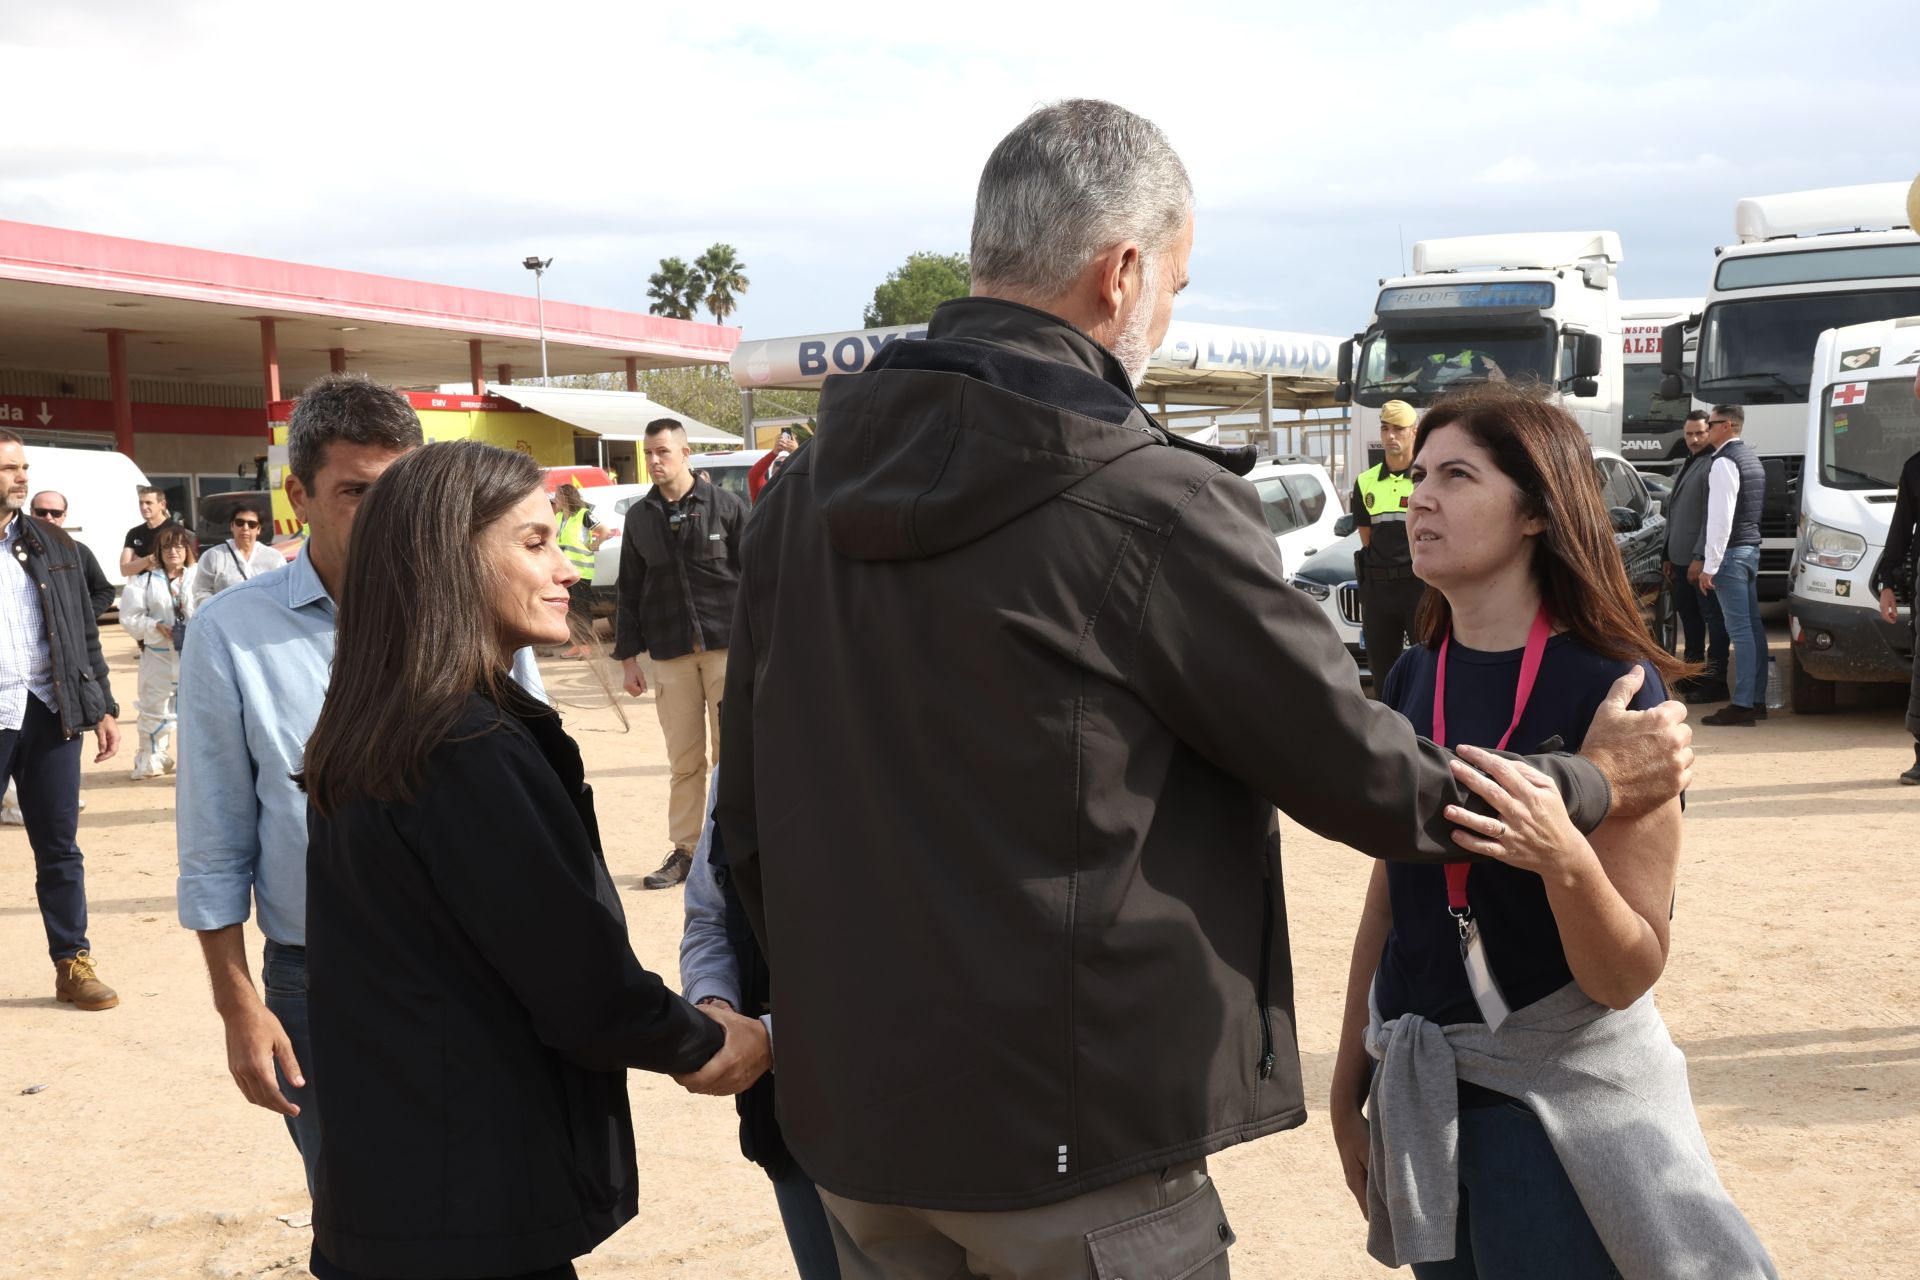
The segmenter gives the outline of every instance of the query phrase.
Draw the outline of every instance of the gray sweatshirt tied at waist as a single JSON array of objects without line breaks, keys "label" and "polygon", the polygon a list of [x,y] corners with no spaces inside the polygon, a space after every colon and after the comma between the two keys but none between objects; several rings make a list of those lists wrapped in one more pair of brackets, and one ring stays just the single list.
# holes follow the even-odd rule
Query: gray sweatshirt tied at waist
[{"label": "gray sweatshirt tied at waist", "polygon": [[1478,1023],[1439,1026],[1411,1012],[1384,1024],[1374,1008],[1365,1048],[1379,1062],[1370,1088],[1369,1253],[1388,1267],[1453,1257],[1458,1206],[1458,1079],[1519,1099],[1536,1114],[1615,1267],[1626,1280],[1778,1280],[1768,1254],[1719,1180],[1691,1102],[1685,1063],[1648,993],[1625,1010],[1609,1011],[1572,984],[1511,1014],[1497,1034]]}]

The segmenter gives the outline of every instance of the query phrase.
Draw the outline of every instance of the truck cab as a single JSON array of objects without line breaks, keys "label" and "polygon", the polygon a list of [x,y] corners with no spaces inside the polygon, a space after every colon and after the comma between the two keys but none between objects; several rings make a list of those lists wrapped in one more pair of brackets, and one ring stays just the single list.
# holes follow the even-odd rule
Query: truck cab
[{"label": "truck cab", "polygon": [[1735,204],[1735,243],[1715,250],[1695,357],[1689,363],[1680,344],[1664,343],[1667,372],[1678,378],[1687,362],[1692,365],[1695,407],[1740,404],[1746,416],[1743,437],[1767,470],[1769,488],[1762,514],[1761,597],[1776,599],[1787,593],[1794,552],[1810,410],[1822,408],[1817,395],[1821,384],[1810,363],[1819,337],[1826,330],[1920,313],[1920,239],[1907,223],[1905,183],[1885,183],[1745,198]]},{"label": "truck cab", "polygon": [[1410,276],[1383,280],[1369,327],[1340,348],[1339,380],[1353,401],[1347,475],[1356,476],[1379,460],[1379,411],[1386,402],[1402,399],[1420,411],[1454,389],[1490,381],[1536,381],[1552,387],[1598,449],[1620,447],[1621,367],[1616,272],[1623,256],[1618,234],[1605,231],[1505,234],[1426,240],[1415,243]]},{"label": "truck cab", "polygon": [[1894,625],[1884,621],[1869,581],[1886,544],[1899,475],[1907,459],[1920,450],[1920,398],[1916,398],[1916,374],[1920,372],[1920,315],[1828,330],[1819,335],[1810,375],[1814,392],[1807,406],[1798,526],[1788,599],[1791,699],[1797,714],[1830,711],[1838,682],[1908,682],[1915,656],[1910,602]]},{"label": "truck cab", "polygon": [[1620,453],[1642,472],[1661,475],[1675,474],[1688,455],[1684,442],[1684,423],[1693,405],[1690,371],[1683,367],[1678,389],[1666,384],[1661,358],[1668,329],[1676,326],[1688,351],[1697,340],[1697,322],[1705,300],[1697,298],[1622,300],[1619,329],[1622,360],[1622,417]]}]

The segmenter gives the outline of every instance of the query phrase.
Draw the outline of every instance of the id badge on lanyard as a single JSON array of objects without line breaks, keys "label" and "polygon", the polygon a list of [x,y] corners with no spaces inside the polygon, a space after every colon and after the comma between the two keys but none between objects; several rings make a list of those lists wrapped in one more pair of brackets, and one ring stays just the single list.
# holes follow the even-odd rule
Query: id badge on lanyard
[{"label": "id badge on lanyard", "polygon": [[[1492,972],[1483,938],[1466,892],[1472,863],[1446,864],[1447,909],[1457,926],[1462,960],[1473,996],[1490,1031],[1497,1031],[1511,1011]],[[1522,717],[1535,684],[1551,628],[1544,606],[1536,615],[1524,649],[1511,722],[1494,750],[1505,750]],[[1432,720],[1433,740],[1444,747],[1452,745],[1447,742],[1445,703],[1446,676],[1451,632],[1442,640],[1436,672]]]}]

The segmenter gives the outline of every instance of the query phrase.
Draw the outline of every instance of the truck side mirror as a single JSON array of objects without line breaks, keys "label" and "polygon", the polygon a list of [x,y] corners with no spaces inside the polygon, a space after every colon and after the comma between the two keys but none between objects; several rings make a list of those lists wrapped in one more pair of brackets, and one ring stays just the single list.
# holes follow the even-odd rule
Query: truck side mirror
[{"label": "truck side mirror", "polygon": [[1616,533],[1631,533],[1639,530],[1642,523],[1641,517],[1629,507],[1614,507],[1609,509],[1610,524]]},{"label": "truck side mirror", "polygon": [[[1586,379],[1597,378],[1602,371],[1603,357],[1603,336],[1597,333],[1587,332],[1576,335],[1575,367],[1573,372],[1576,379]],[[1594,394],[1579,392],[1575,394]]]},{"label": "truck side mirror", "polygon": [[[1683,372],[1686,323],[1682,322],[1666,326],[1662,329],[1660,367],[1663,374],[1677,377]],[[1663,389],[1663,397],[1676,398],[1679,392],[1667,397]]]},{"label": "truck side mirror", "polygon": [[1573,395],[1578,398],[1593,398],[1599,395],[1599,384],[1597,378],[1591,377],[1581,377],[1573,380],[1571,384],[1571,390]]},{"label": "truck side mirror", "polygon": [[1355,531],[1356,525],[1355,517],[1350,513],[1339,516],[1336,520],[1334,527],[1335,536],[1343,538],[1349,536]]},{"label": "truck side mirror", "polygon": [[1341,343],[1338,349],[1337,368],[1337,380],[1343,385],[1352,383],[1356,342],[1352,338]]},{"label": "truck side mirror", "polygon": [[1682,378],[1678,373],[1667,373],[1662,378],[1658,387],[1659,394],[1662,399],[1671,400],[1682,398],[1685,390]]}]

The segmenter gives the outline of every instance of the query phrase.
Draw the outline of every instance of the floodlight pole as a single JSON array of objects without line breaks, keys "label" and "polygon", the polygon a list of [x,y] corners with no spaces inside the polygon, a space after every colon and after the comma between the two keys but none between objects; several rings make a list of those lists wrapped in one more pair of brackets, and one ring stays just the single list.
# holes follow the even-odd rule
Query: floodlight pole
[{"label": "floodlight pole", "polygon": [[548,382],[549,376],[546,336],[544,329],[544,304],[541,280],[545,269],[551,266],[552,258],[541,259],[536,256],[529,256],[523,260],[523,266],[533,271],[536,278],[536,299],[542,363],[542,383]]}]

